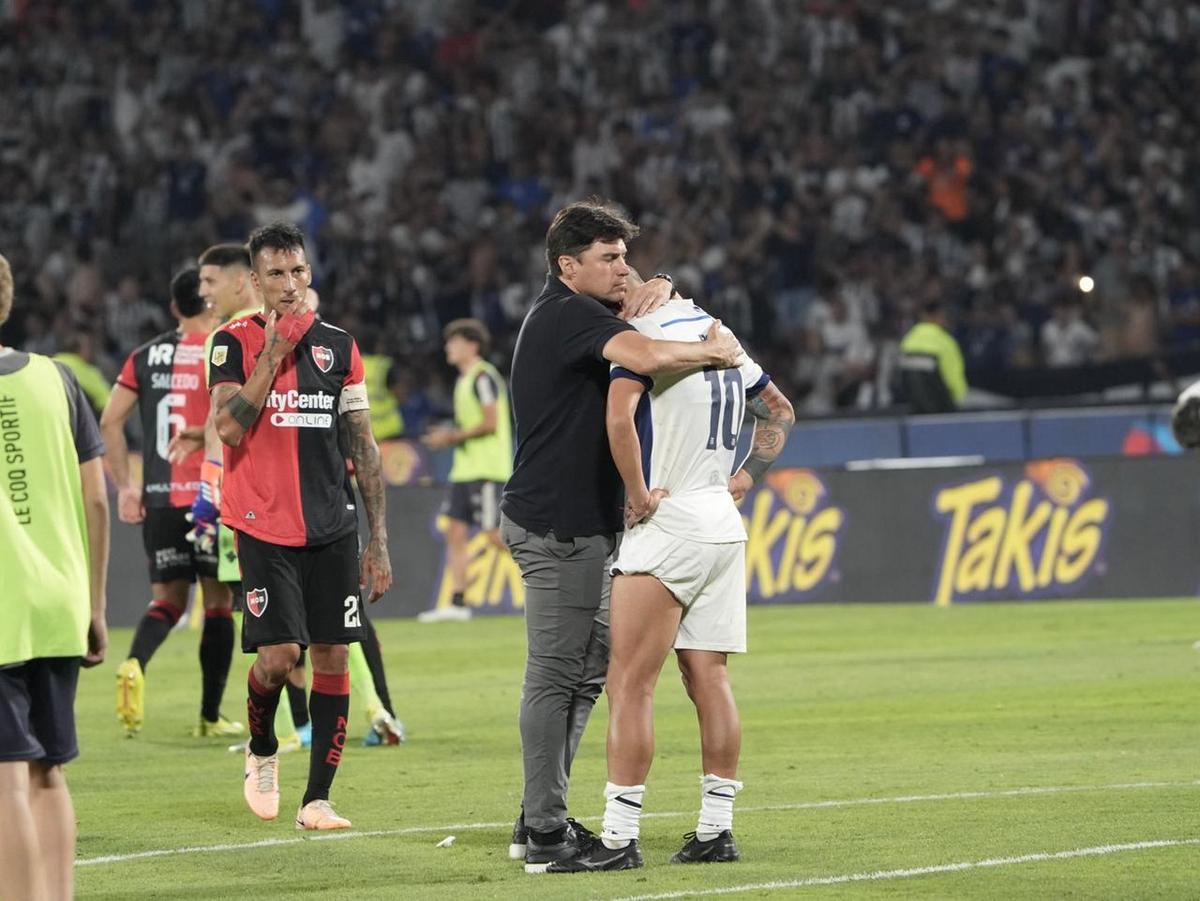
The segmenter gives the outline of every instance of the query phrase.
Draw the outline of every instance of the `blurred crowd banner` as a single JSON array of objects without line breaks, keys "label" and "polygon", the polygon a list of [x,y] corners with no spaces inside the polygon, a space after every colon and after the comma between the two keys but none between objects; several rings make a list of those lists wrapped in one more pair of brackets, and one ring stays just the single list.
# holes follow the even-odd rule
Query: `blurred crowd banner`
[{"label": "blurred crowd banner", "polygon": [[[929,469],[855,471],[794,468],[773,471],[740,507],[748,531],[747,582],[751,604],[780,604],[814,602],[911,602],[944,605],[1000,599],[1165,597],[1196,595],[1200,580],[1200,468],[1193,456],[1087,460],[1056,458],[1020,463]],[[389,490],[388,516],[395,586],[373,611],[377,616],[409,616],[450,600],[443,538],[442,487],[414,486]],[[479,532],[472,537],[466,600],[480,614],[519,614],[525,602],[519,571],[507,552]],[[139,529],[116,523],[109,595],[112,619],[115,625],[131,625],[140,615],[149,596]]]}]

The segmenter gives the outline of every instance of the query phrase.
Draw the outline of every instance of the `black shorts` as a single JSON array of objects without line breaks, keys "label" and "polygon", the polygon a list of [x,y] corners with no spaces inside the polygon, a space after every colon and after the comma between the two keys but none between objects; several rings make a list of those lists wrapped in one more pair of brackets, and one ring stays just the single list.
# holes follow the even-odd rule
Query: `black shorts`
[{"label": "black shorts", "polygon": [[361,641],[365,635],[360,613],[358,533],[351,533],[326,545],[297,547],[277,545],[259,540],[244,532],[237,532],[238,549],[243,576],[244,606],[242,644],[244,652],[253,653],[259,646],[294,643],[307,648],[311,643],[344,644]]},{"label": "black shorts", "polygon": [[201,553],[186,537],[193,525],[186,520],[189,510],[185,508],[161,507],[147,509],[143,527],[143,541],[148,560],[151,583],[164,583],[179,580],[195,582],[197,578],[217,578],[218,561],[215,553]]},{"label": "black shorts", "polygon": [[474,481],[450,483],[448,495],[442,509],[442,513],[452,519],[486,530],[499,528],[499,502],[504,482],[478,480]]},{"label": "black shorts", "polygon": [[74,706],[81,660],[77,657],[39,658],[18,665],[0,668],[0,761],[36,761],[51,765],[63,764],[78,756]]}]

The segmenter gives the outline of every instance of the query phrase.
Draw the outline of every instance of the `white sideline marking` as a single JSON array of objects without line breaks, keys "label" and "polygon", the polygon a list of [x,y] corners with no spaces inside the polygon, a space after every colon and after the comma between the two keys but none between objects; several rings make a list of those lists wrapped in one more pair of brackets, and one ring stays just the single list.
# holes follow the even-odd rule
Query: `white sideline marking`
[{"label": "white sideline marking", "polygon": [[[1200,786],[1200,780],[1177,782],[1141,782],[1072,786],[1023,787],[1001,790],[818,801],[791,804],[738,807],[738,813],[839,808],[856,806],[981,799],[1073,793],[1080,792],[1190,787]],[[106,864],[177,855],[249,850],[265,847],[283,846],[315,841],[331,841],[375,837],[399,836],[434,832],[510,828],[512,820],[497,822],[484,822],[419,826],[385,830],[335,832],[302,837],[265,839],[249,842],[161,849],[77,859],[76,866]],[[696,811],[645,812],[642,819],[692,816]]]},{"label": "white sideline marking", "polygon": [[888,880],[985,868],[1008,866],[1027,863],[1105,855],[1150,849],[1200,845],[1200,838],[1155,840],[1105,845],[1055,852],[1040,852],[1016,856],[900,869],[738,885],[712,889],[681,891],[623,897],[616,901],[657,901],[687,897],[729,894],[757,891],[842,884],[856,882]]}]

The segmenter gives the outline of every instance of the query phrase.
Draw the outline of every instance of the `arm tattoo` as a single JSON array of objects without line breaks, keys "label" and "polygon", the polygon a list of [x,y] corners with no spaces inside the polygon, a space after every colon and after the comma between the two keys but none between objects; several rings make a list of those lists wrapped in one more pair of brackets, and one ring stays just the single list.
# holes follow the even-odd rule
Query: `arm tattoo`
[{"label": "arm tattoo", "polygon": [[794,417],[785,403],[782,409],[775,408],[760,395],[753,398],[748,398],[746,408],[748,415],[753,417],[756,421],[750,454],[740,467],[745,470],[757,485],[782,451],[790,428],[794,421]]},{"label": "arm tattoo", "polygon": [[356,479],[366,512],[370,534],[374,537],[386,535],[385,512],[385,496],[381,470],[379,449],[371,432],[369,414],[365,409],[342,413],[339,424],[346,451],[354,463]]},{"label": "arm tattoo", "polygon": [[259,415],[260,409],[248,401],[239,390],[228,400],[225,406],[232,418],[247,431],[253,426]]}]

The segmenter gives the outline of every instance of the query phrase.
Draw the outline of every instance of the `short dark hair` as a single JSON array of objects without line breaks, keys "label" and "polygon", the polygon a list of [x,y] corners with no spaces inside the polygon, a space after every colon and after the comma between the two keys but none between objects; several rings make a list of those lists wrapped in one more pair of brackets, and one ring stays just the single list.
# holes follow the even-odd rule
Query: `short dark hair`
[{"label": "short dark hair", "polygon": [[278,220],[257,228],[251,234],[247,244],[252,267],[260,252],[265,248],[269,248],[282,251],[305,250],[304,236],[300,229],[293,224],[282,220]]},{"label": "short dark hair", "polygon": [[463,318],[454,320],[447,324],[443,330],[442,336],[444,341],[456,336],[460,336],[477,345],[480,356],[486,356],[490,343],[490,334],[488,329],[481,321],[471,318]]},{"label": "short dark hair", "polygon": [[205,303],[199,294],[199,273],[196,268],[188,267],[177,273],[173,278],[170,285],[171,298],[182,317],[189,318],[199,315],[204,309]]},{"label": "short dark hair", "polygon": [[587,200],[568,205],[556,214],[547,232],[546,241],[546,254],[550,272],[556,276],[562,274],[557,259],[563,255],[577,257],[596,241],[613,242],[620,240],[630,240],[639,234],[640,229],[612,206],[600,200]]},{"label": "short dark hair", "polygon": [[199,266],[213,265],[223,268],[237,265],[249,269],[251,265],[250,255],[246,245],[234,243],[221,243],[210,247],[202,253],[199,259]]}]

